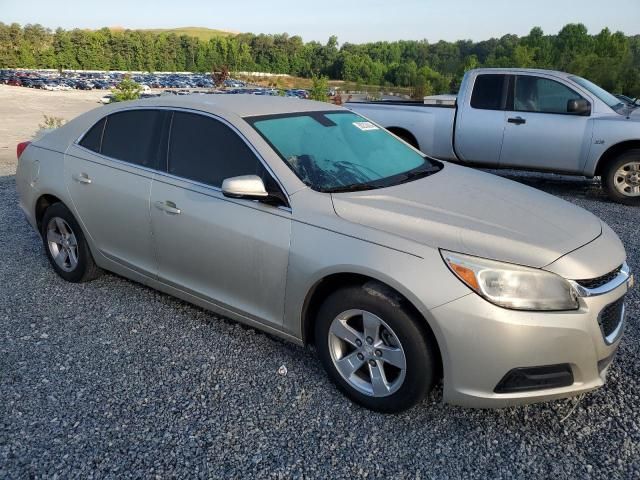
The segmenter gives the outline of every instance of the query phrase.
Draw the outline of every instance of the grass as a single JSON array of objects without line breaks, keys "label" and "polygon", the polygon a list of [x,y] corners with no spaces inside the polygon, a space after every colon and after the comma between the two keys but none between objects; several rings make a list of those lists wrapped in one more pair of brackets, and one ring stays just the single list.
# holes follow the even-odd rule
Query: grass
[{"label": "grass", "polygon": [[208,40],[215,37],[221,37],[233,36],[237,34],[236,32],[221,30],[199,27],[180,27],[178,28],[165,28],[143,29],[136,29],[136,30],[148,32],[156,34],[163,33],[172,33],[179,36],[184,35],[196,37],[204,41]]}]

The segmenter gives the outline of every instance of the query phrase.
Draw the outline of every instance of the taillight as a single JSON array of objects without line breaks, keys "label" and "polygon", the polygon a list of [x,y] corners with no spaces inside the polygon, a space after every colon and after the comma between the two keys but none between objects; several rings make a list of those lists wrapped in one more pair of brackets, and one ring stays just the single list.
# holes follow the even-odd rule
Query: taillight
[{"label": "taillight", "polygon": [[24,141],[26,142],[22,142],[17,145],[17,158],[19,159],[22,154],[27,147],[31,142],[32,141]]}]

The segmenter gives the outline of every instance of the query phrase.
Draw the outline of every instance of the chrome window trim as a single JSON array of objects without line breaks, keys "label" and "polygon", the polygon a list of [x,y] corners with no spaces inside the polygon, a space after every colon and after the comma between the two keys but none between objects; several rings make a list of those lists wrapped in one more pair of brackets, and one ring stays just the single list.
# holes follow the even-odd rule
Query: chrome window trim
[{"label": "chrome window trim", "polygon": [[[291,206],[290,197],[284,186],[268,163],[237,127],[221,116],[208,112],[200,110],[182,107],[146,106],[134,106],[126,108],[120,109],[108,113],[97,120],[78,137],[72,144],[102,158],[154,173],[166,175],[176,179],[221,192],[220,188],[168,173],[168,149],[167,151],[166,172],[146,167],[110,157],[84,147],[80,143],[84,137],[92,127],[106,117],[107,118],[102,133],[104,135],[109,116],[116,113],[139,110],[169,110],[170,112],[179,111],[196,114],[208,117],[221,122],[232,130],[245,143],[278,185],[287,199],[288,206],[284,207],[285,210],[291,211]],[[170,143],[170,131],[167,140],[168,146]]]},{"label": "chrome window trim", "polygon": [[625,260],[617,275],[608,283],[597,288],[591,289],[585,287],[573,280],[569,280],[569,282],[580,297],[586,298],[598,296],[606,294],[620,287],[621,285],[626,284],[631,276],[630,268]]}]

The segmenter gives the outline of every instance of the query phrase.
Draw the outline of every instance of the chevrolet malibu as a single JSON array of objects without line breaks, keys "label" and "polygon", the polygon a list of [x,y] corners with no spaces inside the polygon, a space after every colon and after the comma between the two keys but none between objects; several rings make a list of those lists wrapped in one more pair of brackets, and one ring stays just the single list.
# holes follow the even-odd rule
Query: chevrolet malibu
[{"label": "chevrolet malibu", "polygon": [[614,232],[594,215],[547,194],[495,176],[431,159],[365,118],[341,107],[304,100],[267,97],[220,95],[149,99],[100,107],[35,140],[18,145],[17,187],[22,211],[42,239],[51,267],[67,282],[89,282],[105,269],[299,344],[312,344],[332,381],[353,400],[376,411],[397,412],[415,405],[429,393],[435,382],[442,380],[444,402],[475,407],[497,407],[566,397],[601,387],[620,341],[625,323],[624,297],[632,282],[623,246]]}]

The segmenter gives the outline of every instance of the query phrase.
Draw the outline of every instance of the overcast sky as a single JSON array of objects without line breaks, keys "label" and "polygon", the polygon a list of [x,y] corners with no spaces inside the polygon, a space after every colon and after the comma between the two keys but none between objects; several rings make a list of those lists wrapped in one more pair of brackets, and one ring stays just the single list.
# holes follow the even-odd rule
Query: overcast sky
[{"label": "overcast sky", "polygon": [[146,1],[126,0],[111,0],[95,2],[91,0],[0,0],[0,22],[39,23],[50,28],[99,28],[105,26],[121,26],[127,28],[164,28],[188,26],[197,26],[244,32],[263,33],[286,33],[301,35],[304,40],[317,40],[325,42],[330,35],[336,34],[340,42],[362,42],[378,40],[423,39],[430,41],[467,39],[480,40],[512,33],[524,35],[534,26],[541,26],[546,33],[556,33],[566,23],[583,22],[592,33],[600,31],[604,26],[630,34],[640,34],[640,0],[364,0],[360,1],[346,0],[313,1],[305,0],[194,0],[189,1],[163,0]]}]

